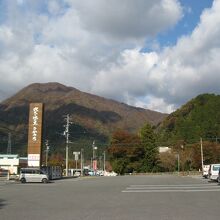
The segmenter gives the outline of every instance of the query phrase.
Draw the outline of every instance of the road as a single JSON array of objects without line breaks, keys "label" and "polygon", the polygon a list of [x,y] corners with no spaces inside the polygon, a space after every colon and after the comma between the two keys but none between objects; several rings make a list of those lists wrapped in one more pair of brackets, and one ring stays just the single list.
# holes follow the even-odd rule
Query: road
[{"label": "road", "polygon": [[220,202],[220,186],[216,183],[211,183],[200,177],[184,177],[164,175],[152,175],[148,176],[130,176],[108,177],[98,177],[58,180],[48,184],[31,183],[27,184],[0,182],[0,220],[37,220],[41,219],[52,220],[148,220],[192,220],[196,219],[203,220],[212,220],[220,218],[219,206]]}]

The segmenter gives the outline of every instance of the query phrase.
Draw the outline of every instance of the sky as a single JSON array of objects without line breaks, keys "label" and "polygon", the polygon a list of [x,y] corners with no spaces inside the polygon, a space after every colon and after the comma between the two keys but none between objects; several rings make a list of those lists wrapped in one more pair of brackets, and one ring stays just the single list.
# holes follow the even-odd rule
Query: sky
[{"label": "sky", "polygon": [[58,82],[78,89],[82,91],[112,99],[135,106],[166,113],[172,112],[199,94],[208,93],[220,94],[220,12],[220,0],[91,0],[0,0],[0,101],[7,99],[29,84],[34,83]]}]

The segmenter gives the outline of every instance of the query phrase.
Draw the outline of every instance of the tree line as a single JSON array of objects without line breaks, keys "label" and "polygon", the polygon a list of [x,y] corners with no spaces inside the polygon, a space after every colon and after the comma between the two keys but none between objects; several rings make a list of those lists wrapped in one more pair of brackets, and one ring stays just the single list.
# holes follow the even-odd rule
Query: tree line
[{"label": "tree line", "polygon": [[[172,143],[158,143],[158,135],[150,124],[145,124],[140,130],[137,134],[133,134],[126,131],[119,130],[114,132],[111,139],[110,147],[108,147],[108,151],[109,157],[110,162],[114,171],[120,174],[138,172],[136,173],[155,172],[172,172],[177,171],[178,161],[179,156],[179,167],[180,171],[186,171],[201,170],[201,154],[200,143],[199,141],[193,144],[184,142],[184,140],[178,140]],[[209,140],[204,142],[203,146],[204,164],[219,163],[220,161],[220,146],[218,142]],[[163,153],[159,153],[159,146],[168,146],[169,150]]]}]

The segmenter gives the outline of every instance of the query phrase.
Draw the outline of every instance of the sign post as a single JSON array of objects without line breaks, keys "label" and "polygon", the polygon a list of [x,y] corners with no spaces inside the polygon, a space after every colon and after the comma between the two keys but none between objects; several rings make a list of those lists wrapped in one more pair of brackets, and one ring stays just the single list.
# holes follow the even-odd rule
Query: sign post
[{"label": "sign post", "polygon": [[32,103],[30,104],[29,117],[29,121],[28,140],[28,166],[33,167],[40,167],[41,165],[41,161],[42,141],[42,125],[43,119],[42,121],[43,115],[43,103]]},{"label": "sign post", "polygon": [[77,169],[77,165],[79,158],[80,152],[73,152],[74,157],[75,155],[76,167],[76,171]]}]

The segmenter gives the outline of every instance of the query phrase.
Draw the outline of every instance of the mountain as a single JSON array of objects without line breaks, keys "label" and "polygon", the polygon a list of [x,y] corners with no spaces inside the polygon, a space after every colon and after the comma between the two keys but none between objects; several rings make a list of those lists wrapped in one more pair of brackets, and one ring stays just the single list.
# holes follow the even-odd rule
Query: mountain
[{"label": "mountain", "polygon": [[220,95],[210,94],[202,94],[191,100],[184,105],[179,109],[174,112],[165,118],[163,122],[159,125],[157,129],[160,137],[160,141],[173,141],[182,140],[188,143],[192,143],[199,142],[200,136],[207,140],[215,140],[216,142],[216,137],[220,137]]},{"label": "mountain", "polygon": [[12,134],[12,144],[14,147],[13,151],[25,154],[27,141],[27,131],[29,104],[32,102],[43,102],[45,111],[44,114],[44,132],[43,136],[44,140],[48,139],[56,151],[63,150],[65,145],[64,143],[65,139],[62,135],[64,129],[63,125],[65,124],[64,117],[65,115],[69,114],[71,119],[70,134],[71,141],[75,143],[76,148],[83,145],[91,145],[92,141],[95,140],[101,144],[107,143],[112,132],[118,129],[121,129],[132,132],[136,132],[147,122],[155,125],[163,120],[166,115],[158,112],[130,106],[119,102],[83,92],[71,87],[68,87],[58,83],[44,83],[46,84],[35,83],[26,87],[10,98],[4,101],[0,105],[0,134],[3,140],[1,144],[3,146],[0,151],[5,152],[7,143],[7,135],[10,131]]}]

